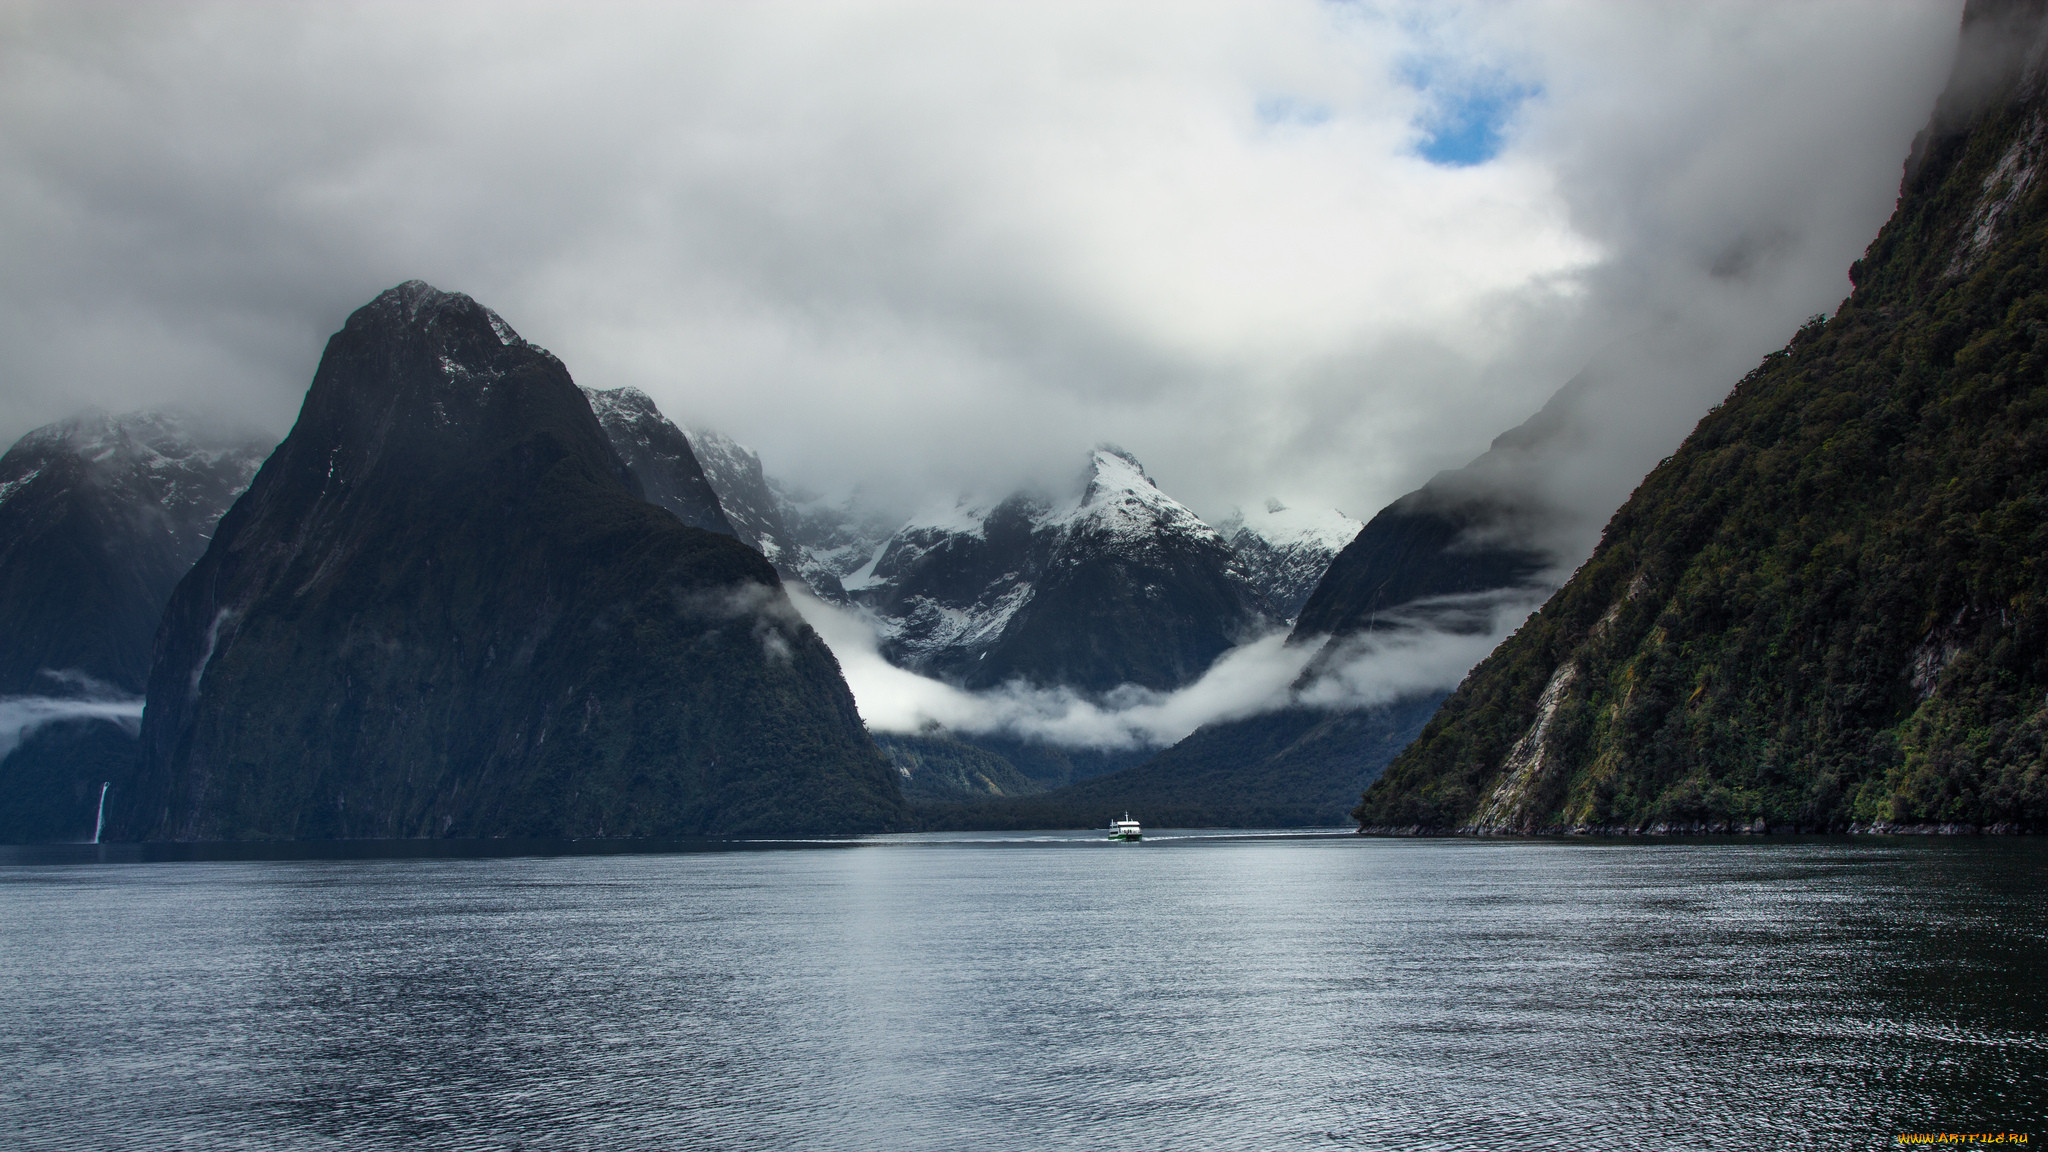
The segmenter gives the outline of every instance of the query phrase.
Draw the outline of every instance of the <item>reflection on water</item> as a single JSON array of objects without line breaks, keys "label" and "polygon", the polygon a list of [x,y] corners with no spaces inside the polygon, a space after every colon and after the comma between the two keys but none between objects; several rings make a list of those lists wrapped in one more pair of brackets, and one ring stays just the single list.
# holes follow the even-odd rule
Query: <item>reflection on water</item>
[{"label": "reflection on water", "polygon": [[518,857],[0,865],[0,1143],[31,1148],[1000,1148],[1883,1148],[1899,1132],[2013,1130],[2048,1138],[2047,846],[2034,841],[1849,841],[1621,844],[1210,837],[1110,846],[1095,836],[906,837],[849,848]]}]

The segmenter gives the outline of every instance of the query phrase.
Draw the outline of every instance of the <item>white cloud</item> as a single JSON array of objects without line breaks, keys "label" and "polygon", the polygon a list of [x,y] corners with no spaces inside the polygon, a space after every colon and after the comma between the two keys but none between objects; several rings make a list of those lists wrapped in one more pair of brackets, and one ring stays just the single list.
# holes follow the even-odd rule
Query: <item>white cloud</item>
[{"label": "white cloud", "polygon": [[1377,629],[1348,636],[1317,658],[1314,677],[1297,691],[1293,700],[1309,706],[1336,709],[1383,705],[1405,697],[1453,689],[1470,669],[1515,631],[1544,600],[1542,589],[1507,589],[1470,596],[1443,597],[1415,602],[1380,618]]},{"label": "white cloud", "polygon": [[103,719],[121,724],[132,734],[139,731],[144,701],[139,697],[71,698],[31,696],[0,697],[0,758],[6,757],[34,731],[49,724],[78,719]]},{"label": "white cloud", "polygon": [[[1843,272],[1888,210],[1904,153],[1946,66],[1957,4],[1716,4],[1188,2],[1118,5],[921,3],[688,5],[390,4],[253,5],[230,2],[107,6],[18,3],[0,17],[0,433],[18,433],[84,403],[212,402],[286,427],[327,333],[378,290],[415,275],[480,298],[593,386],[640,385],[681,421],[716,425],[759,448],[771,469],[824,490],[860,480],[877,496],[911,497],[1063,475],[1093,442],[1123,442],[1178,496],[1207,512],[1276,496],[1366,515],[1441,467],[1462,463],[1618,338],[1641,349],[1599,405],[1601,446],[1555,480],[1595,521],[1750,364],[1844,292]],[[1529,90],[1488,163],[1440,168],[1415,152],[1444,95],[1412,86],[1417,59],[1452,77],[1504,77]]]},{"label": "white cloud", "polygon": [[915,733],[935,726],[967,734],[1006,734],[1067,747],[1124,748],[1166,746],[1208,722],[1254,714],[1285,703],[1288,687],[1314,652],[1313,647],[1286,647],[1284,634],[1274,633],[1228,652],[1197,682],[1167,694],[1127,684],[1098,702],[1068,689],[1037,688],[1017,683],[976,694],[889,664],[878,653],[876,632],[859,612],[825,603],[798,586],[790,586],[792,600],[836,656],[865,722],[872,731]]},{"label": "white cloud", "polygon": [[[865,723],[876,732],[915,733],[935,726],[959,733],[1011,735],[1060,746],[1120,749],[1169,746],[1205,724],[1255,715],[1292,704],[1335,709],[1387,704],[1399,698],[1450,689],[1536,607],[1542,597],[1526,590],[1421,602],[1381,621],[1382,630],[1357,636],[1318,658],[1319,642],[1288,645],[1284,633],[1269,634],[1225,653],[1198,681],[1170,693],[1126,685],[1097,701],[1068,689],[1046,689],[1015,683],[990,691],[970,692],[887,663],[879,654],[877,632],[859,611],[828,604],[792,584],[791,600],[836,655]],[[1314,658],[1316,673],[1307,684],[1295,684]]]}]

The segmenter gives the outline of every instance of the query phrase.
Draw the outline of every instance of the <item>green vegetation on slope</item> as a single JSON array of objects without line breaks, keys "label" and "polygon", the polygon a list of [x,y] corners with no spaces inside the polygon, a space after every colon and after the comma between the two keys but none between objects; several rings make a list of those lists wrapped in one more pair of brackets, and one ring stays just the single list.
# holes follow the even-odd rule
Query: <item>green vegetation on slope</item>
[{"label": "green vegetation on slope", "polygon": [[1353,812],[1366,828],[1537,830],[1575,828],[1841,828],[1853,825],[2048,826],[2048,199],[2048,182],[2036,178],[2048,129],[2038,88],[1995,101],[1958,130],[1932,131],[1921,140],[1895,215],[1851,274],[1857,288],[1832,319],[1816,318],[1737,387],[1614,516],[1594,557],[1533,619],[1480,665]]}]

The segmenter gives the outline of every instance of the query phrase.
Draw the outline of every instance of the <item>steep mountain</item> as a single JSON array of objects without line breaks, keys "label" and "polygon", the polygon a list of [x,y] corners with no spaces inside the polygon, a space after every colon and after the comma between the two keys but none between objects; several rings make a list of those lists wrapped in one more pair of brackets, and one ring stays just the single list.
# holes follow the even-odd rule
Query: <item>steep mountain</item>
[{"label": "steep mountain", "polygon": [[625,387],[607,390],[582,389],[610,443],[639,484],[645,499],[674,513],[686,525],[728,535],[736,535],[685,434],[661,413],[653,400],[637,388]]},{"label": "steep mountain", "polygon": [[1291,621],[1297,617],[1336,556],[1356,537],[1364,525],[1334,510],[1320,511],[1292,508],[1275,499],[1269,499],[1262,508],[1248,513],[1241,510],[1218,526],[1252,584],[1263,592],[1268,611],[1277,618]]},{"label": "steep mountain", "polygon": [[1102,694],[1126,684],[1165,691],[1195,680],[1223,651],[1273,625],[1258,592],[1223,537],[1187,508],[1163,494],[1130,454],[1108,447],[1095,450],[1078,493],[1064,500],[1019,494],[987,508],[967,502],[908,522],[843,583],[851,600],[872,610],[885,627],[883,653],[893,662],[976,690],[1014,681]]},{"label": "steep mountain", "polygon": [[0,458],[0,634],[8,639],[0,649],[0,842],[89,838],[102,783],[126,780],[136,756],[135,736],[157,623],[177,581],[202,553],[220,515],[248,484],[269,447],[244,436],[220,433],[194,418],[152,411],[114,416],[92,411],[30,432]]},{"label": "steep mountain", "polygon": [[2037,178],[2048,147],[2048,103],[2043,80],[2044,4],[1969,3],[1954,79],[1912,152],[1894,215],[1850,274],[1853,290],[1831,318],[1817,317],[1740,383],[1615,514],[1591,559],[1520,631],[1480,664],[1355,810],[1363,826],[1387,829],[1504,831],[1938,827],[2048,829],[2048,568],[2037,562],[2048,543],[2048,183]]},{"label": "steep mountain", "polygon": [[694,427],[687,432],[688,444],[734,535],[767,559],[787,577],[795,575],[800,553],[783,519],[783,502],[772,489],[757,454],[718,432]]},{"label": "steep mountain", "polygon": [[140,771],[112,818],[116,834],[147,839],[566,836],[845,831],[890,826],[903,811],[895,775],[866,735],[831,653],[795,615],[771,566],[733,537],[690,527],[648,502],[561,363],[472,300],[413,281],[378,296],[331,338],[292,432],[266,462],[168,603],[149,679]]}]

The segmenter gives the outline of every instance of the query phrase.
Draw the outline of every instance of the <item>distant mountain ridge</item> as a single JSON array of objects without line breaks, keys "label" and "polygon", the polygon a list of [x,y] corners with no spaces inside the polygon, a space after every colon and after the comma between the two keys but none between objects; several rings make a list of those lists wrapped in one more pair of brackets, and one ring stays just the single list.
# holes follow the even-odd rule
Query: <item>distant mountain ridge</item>
[{"label": "distant mountain ridge", "polygon": [[151,411],[114,416],[94,411],[32,431],[0,458],[0,629],[9,640],[0,653],[0,695],[36,692],[46,670],[79,672],[127,691],[140,692],[146,678],[157,617],[177,580],[204,550],[217,519],[248,484],[269,448],[249,438],[213,434],[194,418]]},{"label": "distant mountain ridge", "polygon": [[[1238,641],[1291,620],[1327,566],[1361,527],[1339,513],[1291,509],[1279,503],[1228,520],[1228,537],[1159,489],[1132,455],[1117,448],[1097,449],[1071,495],[1022,492],[989,503],[962,498],[895,522],[850,503],[818,500],[769,476],[756,453],[719,432],[698,427],[682,432],[732,534],[760,552],[787,578],[802,581],[825,600],[867,609],[882,628],[882,653],[894,664],[978,690],[1011,680],[1101,692],[1129,683],[1160,690],[1183,686]],[[1099,642],[1065,634],[1055,621],[1073,582],[1116,567],[1140,595],[1125,600],[1120,586],[1075,607],[1091,612]],[[642,393],[627,389],[592,394],[601,414],[610,406],[628,406],[639,425],[675,428]],[[609,417],[605,426],[628,461],[647,457],[648,432]],[[1158,649],[1124,659],[1121,650]]]},{"label": "distant mountain ridge", "polygon": [[1164,691],[1192,682],[1223,652],[1276,624],[1225,539],[1190,510],[1161,492],[1134,457],[1118,448],[1096,448],[1077,494],[1064,499],[1019,494],[988,508],[963,502],[906,523],[875,555],[871,563],[843,581],[850,599],[874,611],[884,623],[883,651],[893,662],[976,690],[1014,681],[1100,693],[1128,684]]},{"label": "distant mountain ridge", "polygon": [[108,413],[91,411],[29,432],[0,457],[0,637],[0,720],[0,843],[91,837],[102,783],[126,783],[137,753],[136,732],[158,621],[177,581],[203,551],[219,517],[249,483],[269,446],[249,436],[219,432],[197,417],[163,412]]},{"label": "distant mountain ridge", "polygon": [[1553,433],[1555,407],[1497,438],[1489,451],[1462,469],[1447,471],[1378,512],[1330,559],[1301,605],[1287,642],[1291,648],[1314,647],[1287,705],[1254,716],[1211,723],[1140,764],[1011,804],[981,802],[973,812],[936,817],[951,822],[1071,819],[1086,811],[1111,808],[1161,814],[1158,818],[1220,825],[1331,826],[1343,823],[1357,796],[1422,729],[1451,687],[1417,690],[1374,704],[1347,703],[1342,692],[1320,691],[1319,679],[1343,674],[1349,662],[1365,658],[1374,640],[1424,632],[1478,636],[1493,628],[1497,611],[1540,600],[1558,560],[1537,543],[1549,511],[1514,489],[1514,454]]}]

